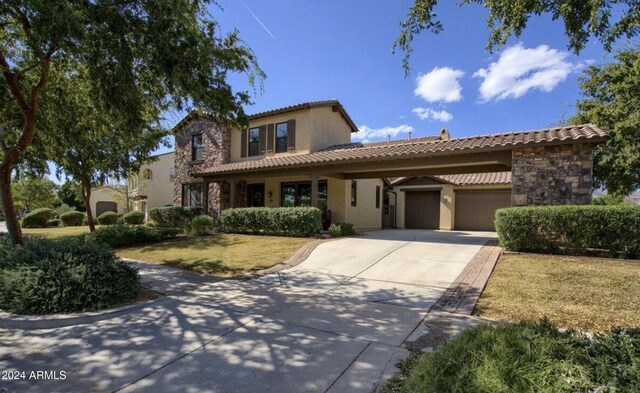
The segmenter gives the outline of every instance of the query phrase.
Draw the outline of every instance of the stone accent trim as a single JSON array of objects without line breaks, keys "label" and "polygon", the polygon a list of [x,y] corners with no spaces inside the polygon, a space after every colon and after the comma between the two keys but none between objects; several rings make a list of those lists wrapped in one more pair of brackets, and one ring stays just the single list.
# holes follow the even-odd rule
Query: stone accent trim
[{"label": "stone accent trim", "polygon": [[584,204],[590,204],[593,180],[593,144],[574,144],[568,145],[522,148],[512,150],[512,199],[512,206],[537,205]]}]

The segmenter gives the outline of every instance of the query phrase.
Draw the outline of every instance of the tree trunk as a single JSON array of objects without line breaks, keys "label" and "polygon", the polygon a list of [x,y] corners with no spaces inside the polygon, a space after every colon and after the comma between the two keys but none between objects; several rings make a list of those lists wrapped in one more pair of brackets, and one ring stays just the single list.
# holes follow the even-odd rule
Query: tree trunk
[{"label": "tree trunk", "polygon": [[12,171],[10,166],[0,166],[0,193],[3,207],[7,229],[13,245],[23,245],[23,238],[19,221],[15,209],[11,192],[11,175]]},{"label": "tree trunk", "polygon": [[93,219],[90,200],[91,194],[91,182],[83,180],[82,182],[84,202],[85,202],[86,213],[89,226],[90,232],[95,232],[95,225]]}]

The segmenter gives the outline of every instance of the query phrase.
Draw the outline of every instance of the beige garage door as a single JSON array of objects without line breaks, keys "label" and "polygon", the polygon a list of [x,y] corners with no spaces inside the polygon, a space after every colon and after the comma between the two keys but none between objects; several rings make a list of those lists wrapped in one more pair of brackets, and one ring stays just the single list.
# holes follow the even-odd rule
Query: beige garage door
[{"label": "beige garage door", "polygon": [[473,191],[455,191],[455,229],[460,230],[470,230],[495,231],[494,221],[495,211],[500,208],[511,206],[511,190],[491,190],[481,191],[475,190]]},{"label": "beige garage door", "polygon": [[419,191],[414,192],[405,192],[405,227],[409,229],[439,229],[440,205],[440,191]]}]

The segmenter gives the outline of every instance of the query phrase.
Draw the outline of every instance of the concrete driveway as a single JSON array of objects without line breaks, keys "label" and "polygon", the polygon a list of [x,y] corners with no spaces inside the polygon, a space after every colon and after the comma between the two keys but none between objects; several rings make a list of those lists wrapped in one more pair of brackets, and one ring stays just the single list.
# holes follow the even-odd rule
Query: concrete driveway
[{"label": "concrete driveway", "polygon": [[489,233],[418,231],[378,231],[364,236],[325,243],[319,246],[304,263],[290,270],[251,281],[217,281],[188,274],[174,268],[141,265],[143,281],[173,296],[125,315],[93,323],[62,328],[37,330],[0,330],[0,370],[33,371],[65,372],[65,378],[56,380],[30,379],[0,380],[0,390],[65,392],[74,391],[224,392],[369,392],[382,380],[395,371],[394,364],[408,353],[401,346],[426,316],[430,307],[486,240],[495,237]]},{"label": "concrete driveway", "polygon": [[292,269],[260,279],[264,283],[274,285],[283,285],[302,291],[317,292],[359,298],[365,300],[424,309],[429,309],[463,270],[467,264],[488,240],[497,238],[496,234],[492,232],[405,230],[384,230],[367,233],[359,237],[347,238],[322,244],[300,265]]}]

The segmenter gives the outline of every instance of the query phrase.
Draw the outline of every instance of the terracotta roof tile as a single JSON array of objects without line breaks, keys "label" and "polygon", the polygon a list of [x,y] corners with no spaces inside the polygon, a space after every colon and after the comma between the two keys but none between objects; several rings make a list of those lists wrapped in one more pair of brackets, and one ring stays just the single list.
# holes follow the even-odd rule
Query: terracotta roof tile
[{"label": "terracotta roof tile", "polygon": [[297,166],[302,167],[316,166],[337,163],[372,161],[401,158],[420,157],[428,157],[433,155],[465,153],[471,151],[504,150],[514,147],[581,142],[590,142],[594,143],[603,142],[608,139],[608,134],[592,124],[583,125],[475,136],[446,140],[441,140],[437,138],[421,138],[397,141],[370,143],[356,143],[334,146],[317,152],[302,154],[292,154],[218,165],[207,168],[197,175],[204,175],[221,174]]},{"label": "terracotta roof tile", "polygon": [[444,175],[433,176],[433,177],[453,184],[462,186],[467,185],[492,185],[511,184],[511,172],[491,172],[487,173],[476,173],[466,174]]}]

